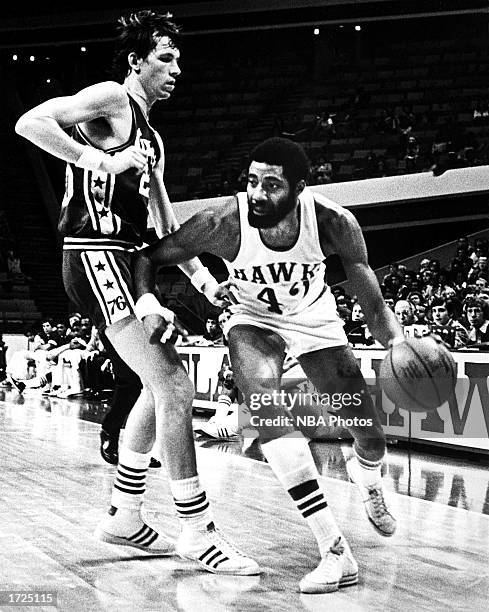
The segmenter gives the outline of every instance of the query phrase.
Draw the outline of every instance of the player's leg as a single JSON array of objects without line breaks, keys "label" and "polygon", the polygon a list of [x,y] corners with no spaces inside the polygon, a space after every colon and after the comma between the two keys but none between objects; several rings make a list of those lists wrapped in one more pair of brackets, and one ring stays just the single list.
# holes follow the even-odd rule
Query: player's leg
[{"label": "player's leg", "polygon": [[369,519],[378,532],[385,536],[391,536],[395,532],[396,522],[386,505],[383,493],[381,477],[381,468],[385,451],[385,437],[379,415],[376,410],[354,354],[349,346],[337,346],[303,354],[298,359],[304,371],[320,394],[325,394],[330,400],[333,415],[349,423],[346,427],[354,438],[353,448],[347,450],[347,469],[350,477],[360,488]]},{"label": "player's leg", "polygon": [[119,354],[133,371],[139,376],[143,384],[143,394],[146,387],[154,400],[154,415],[148,411],[148,405],[138,401],[128,418],[119,464],[123,461],[125,449],[148,455],[152,445],[151,435],[156,429],[156,442],[159,453],[165,460],[170,479],[170,485],[178,516],[181,520],[182,530],[177,542],[177,552],[182,556],[198,562],[207,570],[216,573],[244,575],[260,573],[257,564],[235,548],[215,527],[205,492],[201,484],[197,471],[192,425],[192,405],[194,389],[175,347],[170,343],[149,344],[141,323],[133,317],[128,317],[106,328],[106,335]]},{"label": "player's leg", "polygon": [[102,423],[100,435],[101,439],[100,451],[103,458],[110,463],[117,464],[120,432],[126,422],[129,414],[135,405],[141,393],[142,385],[140,379],[119,355],[107,338],[105,332],[101,332],[100,337],[103,342],[107,357],[111,360],[114,376],[114,392],[110,404],[110,408]]},{"label": "player's leg", "polygon": [[[329,508],[319,481],[319,476],[306,439],[293,427],[290,415],[281,402],[280,390],[282,369],[285,355],[285,344],[281,337],[272,332],[249,325],[236,325],[230,329],[228,337],[230,357],[237,385],[244,395],[254,417],[251,424],[259,430],[263,453],[281,483],[290,495],[311,529],[318,543],[322,559],[317,569],[303,578],[300,587],[303,592],[330,592],[347,585],[356,583],[358,578],[358,568]],[[278,418],[280,423],[270,428],[265,420]]]}]

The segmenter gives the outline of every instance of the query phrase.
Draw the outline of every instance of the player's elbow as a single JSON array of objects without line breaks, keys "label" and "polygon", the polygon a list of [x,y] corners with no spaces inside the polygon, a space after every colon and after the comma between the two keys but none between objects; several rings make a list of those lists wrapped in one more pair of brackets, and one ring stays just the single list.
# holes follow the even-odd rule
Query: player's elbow
[{"label": "player's elbow", "polygon": [[15,125],[15,132],[19,135],[25,137],[30,132],[31,126],[31,121],[27,115],[22,115],[18,120]]}]

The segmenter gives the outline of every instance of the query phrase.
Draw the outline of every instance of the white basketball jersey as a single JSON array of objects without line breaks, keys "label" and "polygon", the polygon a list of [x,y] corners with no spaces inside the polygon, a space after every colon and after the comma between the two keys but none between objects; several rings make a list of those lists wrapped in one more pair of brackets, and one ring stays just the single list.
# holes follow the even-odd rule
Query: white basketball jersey
[{"label": "white basketball jersey", "polygon": [[297,242],[288,250],[275,250],[268,247],[263,243],[258,228],[251,227],[248,222],[248,206],[246,193],[237,193],[241,232],[240,248],[237,257],[231,262],[225,262],[231,279],[235,281],[239,289],[240,305],[259,314],[289,315],[298,313],[307,308],[321,297],[325,302],[327,312],[323,312],[326,318],[337,319],[335,300],[325,280],[325,258],[320,245],[315,207],[315,195],[307,188],[299,195],[300,219],[300,227]]}]

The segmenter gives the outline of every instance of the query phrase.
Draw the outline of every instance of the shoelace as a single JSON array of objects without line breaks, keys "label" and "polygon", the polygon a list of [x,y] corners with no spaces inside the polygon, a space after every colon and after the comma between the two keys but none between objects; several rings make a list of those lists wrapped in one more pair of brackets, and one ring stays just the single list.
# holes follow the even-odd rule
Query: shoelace
[{"label": "shoelace", "polygon": [[385,515],[389,513],[387,509],[383,495],[380,489],[376,487],[373,487],[368,489],[369,496],[373,506],[374,512],[378,517]]},{"label": "shoelace", "polygon": [[[223,533],[217,528],[213,530],[206,533],[212,541],[217,545],[218,545],[222,552],[226,552],[224,548],[227,547],[234,553],[242,557],[246,557],[246,555],[238,549],[235,545],[231,543]],[[226,545],[223,548],[222,544]]]}]

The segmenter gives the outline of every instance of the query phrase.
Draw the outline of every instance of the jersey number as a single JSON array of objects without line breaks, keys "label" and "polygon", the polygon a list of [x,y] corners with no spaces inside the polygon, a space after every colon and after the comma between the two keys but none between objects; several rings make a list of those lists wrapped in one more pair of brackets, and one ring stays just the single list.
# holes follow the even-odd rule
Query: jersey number
[{"label": "jersey number", "polygon": [[257,295],[257,299],[268,305],[268,310],[274,313],[282,314],[279,303],[276,297],[274,290],[271,288],[265,288]]}]

